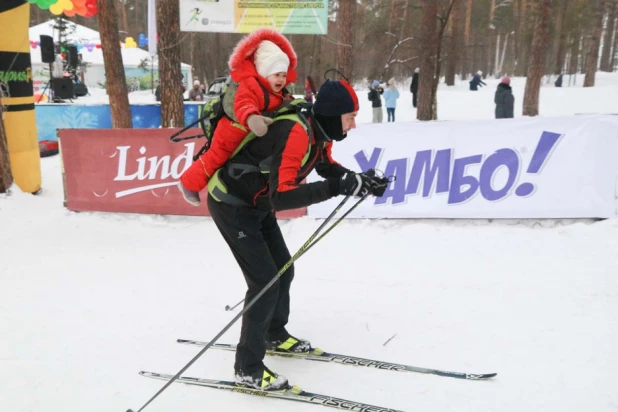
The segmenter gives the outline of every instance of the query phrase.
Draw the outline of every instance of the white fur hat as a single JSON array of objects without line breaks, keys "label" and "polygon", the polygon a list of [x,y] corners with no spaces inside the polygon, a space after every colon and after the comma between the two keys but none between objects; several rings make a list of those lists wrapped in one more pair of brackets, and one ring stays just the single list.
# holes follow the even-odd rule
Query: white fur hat
[{"label": "white fur hat", "polygon": [[259,45],[255,53],[254,60],[257,72],[261,76],[265,78],[269,75],[281,72],[287,72],[289,67],[290,61],[289,57],[274,43],[268,40],[264,40]]}]

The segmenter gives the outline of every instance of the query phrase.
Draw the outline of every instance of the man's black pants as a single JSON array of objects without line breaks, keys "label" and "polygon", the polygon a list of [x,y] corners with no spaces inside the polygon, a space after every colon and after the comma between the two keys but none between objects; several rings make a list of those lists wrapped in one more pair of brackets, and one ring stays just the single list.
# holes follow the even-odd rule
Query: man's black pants
[{"label": "man's black pants", "polygon": [[[229,246],[244,275],[248,288],[245,298],[245,305],[252,300],[291,258],[275,216],[273,212],[247,207],[238,207],[215,201],[209,194],[208,199],[208,207],[213,220]],[[294,276],[293,264],[243,316],[240,340],[236,354],[235,371],[241,370],[245,373],[252,373],[263,367],[263,360],[266,349],[266,340],[285,340],[290,336],[285,328],[289,318],[290,304],[289,289]]]}]

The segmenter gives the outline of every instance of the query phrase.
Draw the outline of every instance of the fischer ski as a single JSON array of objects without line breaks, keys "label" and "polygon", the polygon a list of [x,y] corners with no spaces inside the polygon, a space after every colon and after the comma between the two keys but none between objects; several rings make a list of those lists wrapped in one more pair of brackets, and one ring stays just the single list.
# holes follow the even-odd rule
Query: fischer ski
[{"label": "fischer ski", "polygon": [[[187,384],[202,386],[234,392],[254,395],[264,397],[280,399],[313,404],[345,410],[363,412],[403,412],[403,411],[380,407],[319,394],[307,392],[296,386],[291,386],[287,389],[282,391],[263,391],[251,388],[236,385],[233,381],[213,380],[184,376],[179,378],[174,382],[179,382]],[[142,371],[139,374],[146,377],[168,381],[172,379],[173,375]]]},{"label": "fischer ski", "polygon": [[[270,356],[275,356],[287,358],[294,358],[322,362],[332,362],[347,365],[359,366],[401,372],[409,372],[429,374],[446,377],[471,380],[482,380],[494,377],[498,374],[496,373],[476,374],[446,371],[436,369],[419,367],[380,361],[345,355],[326,352],[318,348],[313,348],[311,352],[305,353],[295,353],[272,350],[267,350],[266,354]],[[236,345],[228,344],[215,344],[210,347],[213,349],[232,351],[236,351]],[[191,340],[177,339],[177,343],[200,346],[204,346],[209,342],[204,342]]]}]

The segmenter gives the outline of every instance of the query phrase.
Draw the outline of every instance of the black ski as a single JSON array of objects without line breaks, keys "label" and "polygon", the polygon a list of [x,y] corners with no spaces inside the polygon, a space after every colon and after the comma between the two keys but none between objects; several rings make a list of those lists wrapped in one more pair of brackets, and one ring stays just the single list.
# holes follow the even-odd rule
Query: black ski
[{"label": "black ski", "polygon": [[[292,386],[285,390],[281,391],[263,391],[236,385],[234,382],[228,381],[204,379],[184,376],[178,378],[175,382],[226,390],[233,392],[255,395],[264,397],[280,399],[313,404],[345,410],[363,412],[404,412],[402,411],[370,405],[354,401],[350,401],[329,396],[308,392],[303,390],[297,386]],[[174,375],[162,374],[151,372],[141,371],[140,375],[152,378],[168,381],[172,379]]]},{"label": "black ski", "polygon": [[[481,380],[495,377],[498,373],[475,374],[445,371],[436,369],[426,368],[386,362],[345,355],[326,352],[318,348],[314,348],[310,353],[292,353],[273,350],[268,350],[266,355],[290,358],[295,358],[323,362],[332,362],[341,364],[367,367],[392,371],[421,373],[461,379],[476,380]],[[213,349],[236,351],[236,345],[215,343],[210,347]],[[192,340],[178,339],[177,342],[190,345],[205,346],[207,342],[196,341]]]}]

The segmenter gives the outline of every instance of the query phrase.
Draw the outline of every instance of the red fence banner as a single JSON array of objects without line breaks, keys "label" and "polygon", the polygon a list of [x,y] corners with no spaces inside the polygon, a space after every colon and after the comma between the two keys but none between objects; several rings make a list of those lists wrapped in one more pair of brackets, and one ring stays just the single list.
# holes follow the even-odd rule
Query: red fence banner
[{"label": "red fence banner", "polygon": [[[201,192],[202,205],[195,207],[185,202],[176,185],[181,175],[192,163],[192,158],[199,150],[204,141],[200,138],[175,143],[169,142],[169,137],[180,129],[168,128],[166,129],[59,129],[58,135],[62,160],[65,192],[65,206],[71,211],[91,211],[204,216],[209,216],[206,204],[207,190]],[[278,212],[276,217],[284,219],[306,216],[306,208]],[[195,130],[188,130],[186,135],[195,134]]]}]

